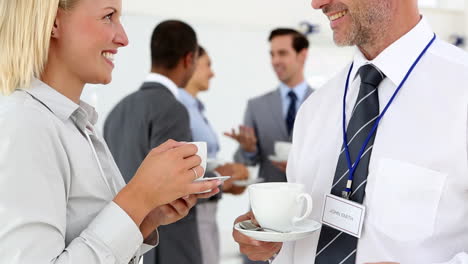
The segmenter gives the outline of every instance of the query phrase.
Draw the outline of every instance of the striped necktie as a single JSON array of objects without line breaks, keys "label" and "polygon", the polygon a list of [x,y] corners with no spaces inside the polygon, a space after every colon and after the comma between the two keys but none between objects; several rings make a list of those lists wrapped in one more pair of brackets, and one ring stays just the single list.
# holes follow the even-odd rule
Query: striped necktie
[{"label": "striped necktie", "polygon": [[[376,121],[379,115],[378,86],[385,77],[376,67],[371,64],[366,64],[359,69],[359,73],[361,80],[359,94],[346,130],[348,141],[349,152],[351,159],[351,163],[355,162],[360,150]],[[358,238],[324,225],[320,234],[315,262],[317,264],[354,264],[355,262]],[[374,133],[365,149],[362,157],[355,171],[350,200],[362,204],[365,194],[365,189],[367,181],[368,169],[371,153],[376,132]],[[339,157],[331,192],[334,195],[341,197],[347,181],[349,171],[345,152],[343,146]]]}]

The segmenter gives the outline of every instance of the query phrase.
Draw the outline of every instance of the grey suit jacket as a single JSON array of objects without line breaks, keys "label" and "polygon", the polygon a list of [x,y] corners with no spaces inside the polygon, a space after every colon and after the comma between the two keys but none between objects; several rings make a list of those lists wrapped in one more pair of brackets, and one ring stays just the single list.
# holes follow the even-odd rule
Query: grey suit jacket
[{"label": "grey suit jacket", "polygon": [[[125,180],[129,182],[150,150],[169,139],[191,142],[192,138],[187,110],[173,95],[166,87],[158,83],[148,82],[142,85],[141,89],[129,95],[117,104],[106,119],[104,127],[104,137]],[[171,225],[163,226],[158,229],[160,237],[159,246],[144,255],[144,264],[202,264],[200,244],[198,232],[195,206],[187,217]]]},{"label": "grey suit jacket", "polygon": [[[235,154],[234,158],[236,162],[240,162],[250,166],[259,165],[259,177],[263,178],[266,182],[286,182],[286,175],[274,166],[272,164],[268,157],[270,155],[274,155],[274,143],[277,141],[291,141],[291,137],[287,133],[286,123],[283,114],[280,90],[276,89],[261,96],[249,100],[244,118],[244,125],[254,128],[257,139],[257,155],[250,157],[247,156],[240,147]],[[314,91],[309,86],[303,101]]]}]

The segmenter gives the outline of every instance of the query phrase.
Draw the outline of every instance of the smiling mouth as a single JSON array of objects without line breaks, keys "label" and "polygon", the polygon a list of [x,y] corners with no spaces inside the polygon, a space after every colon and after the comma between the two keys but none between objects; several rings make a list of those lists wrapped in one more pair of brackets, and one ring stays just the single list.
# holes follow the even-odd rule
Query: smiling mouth
[{"label": "smiling mouth", "polygon": [[346,10],[339,12],[329,16],[328,17],[330,21],[334,21],[339,19],[346,15],[349,12]]},{"label": "smiling mouth", "polygon": [[102,55],[103,56],[107,59],[112,62],[114,61],[114,54],[113,54],[109,52],[103,52]]}]

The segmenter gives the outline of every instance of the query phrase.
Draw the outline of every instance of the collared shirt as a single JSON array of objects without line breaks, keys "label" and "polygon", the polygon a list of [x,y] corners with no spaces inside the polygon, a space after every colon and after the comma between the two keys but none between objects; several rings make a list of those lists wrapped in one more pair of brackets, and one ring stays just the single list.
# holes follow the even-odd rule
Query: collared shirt
[{"label": "collared shirt", "polygon": [[218,138],[212,127],[206,118],[204,114],[204,106],[201,101],[194,97],[183,89],[179,89],[179,100],[187,109],[189,113],[190,119],[190,124],[192,135],[194,141],[203,141],[207,142],[208,158],[216,158],[216,156],[219,151],[219,147]]},{"label": "collared shirt", "polygon": [[179,89],[175,83],[170,79],[163,75],[156,73],[149,73],[145,80],[145,82],[154,82],[159,83],[168,88],[175,98],[179,99]]},{"label": "collared shirt", "polygon": [[31,88],[17,91],[5,98],[0,107],[0,263],[85,263],[89,264],[116,263],[132,263],[143,253],[155,246],[143,245],[143,238],[139,228],[127,214],[116,204],[112,201],[115,196],[124,186],[124,182],[104,141],[95,131],[94,126],[97,120],[97,114],[92,107],[82,101],[78,106],[66,97],[39,80],[34,80]]},{"label": "collared shirt", "polygon": [[[468,56],[464,51],[437,39],[418,64],[379,124],[371,155],[364,202],[366,209],[362,236],[359,240],[356,255],[356,263],[393,262],[404,264],[443,263],[468,263],[468,228],[468,148],[467,144],[468,108]],[[320,222],[325,193],[330,193],[338,159],[343,142],[342,127],[343,96],[346,79],[350,64],[307,101],[299,111],[293,137],[293,146],[288,161],[287,176],[289,182],[303,183],[313,198],[315,208],[310,217]],[[367,61],[359,51],[354,58],[354,65],[345,110],[349,119],[357,98],[361,79],[355,74],[360,67],[368,62],[376,65],[387,77],[378,88],[380,111],[384,108],[412,64],[433,36],[433,31],[423,18],[418,25],[386,49],[372,61]],[[274,264],[314,264],[319,232],[312,236],[296,242],[285,243]]]},{"label": "collared shirt", "polygon": [[296,107],[296,113],[299,108],[302,103],[303,103],[307,90],[309,86],[306,81],[303,81],[303,82],[299,84],[292,88],[283,83],[281,83],[279,87],[281,95],[282,107],[283,113],[283,117],[286,118],[287,113],[289,106],[291,102],[291,98],[287,95],[290,91],[294,92],[297,98]]}]

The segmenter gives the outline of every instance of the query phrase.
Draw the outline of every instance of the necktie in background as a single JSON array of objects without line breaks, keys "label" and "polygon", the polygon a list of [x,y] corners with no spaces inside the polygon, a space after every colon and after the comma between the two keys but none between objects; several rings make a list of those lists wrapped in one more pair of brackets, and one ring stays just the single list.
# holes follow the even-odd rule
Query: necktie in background
[{"label": "necktie in background", "polygon": [[288,91],[290,92],[287,94],[290,99],[290,103],[288,109],[286,117],[286,123],[288,135],[292,135],[291,134],[294,124],[296,113],[296,108],[297,98],[296,94],[292,91]]}]

